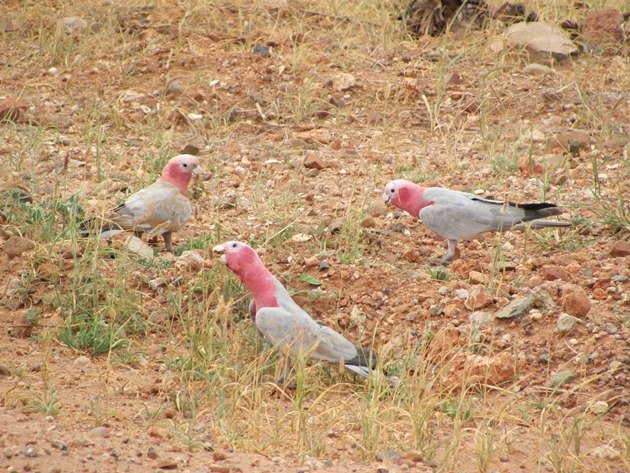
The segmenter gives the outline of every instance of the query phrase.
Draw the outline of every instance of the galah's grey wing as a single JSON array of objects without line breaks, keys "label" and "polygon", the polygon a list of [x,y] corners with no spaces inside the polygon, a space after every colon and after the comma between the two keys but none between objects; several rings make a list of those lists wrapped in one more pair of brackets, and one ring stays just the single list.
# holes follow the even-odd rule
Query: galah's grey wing
[{"label": "galah's grey wing", "polygon": [[331,362],[350,360],[357,357],[357,350],[354,345],[332,329],[326,326],[318,324],[310,317],[306,318],[298,314],[294,314],[283,308],[273,308],[265,307],[257,310],[255,322],[258,329],[265,339],[275,346],[288,347],[293,355],[304,354],[319,360]]},{"label": "galah's grey wing", "polygon": [[523,221],[525,217],[525,210],[502,202],[482,199],[470,194],[438,189],[433,192],[429,188],[424,197],[435,202],[420,211],[419,216],[424,223],[437,234],[452,240],[458,240],[471,238],[485,232],[509,228]]}]

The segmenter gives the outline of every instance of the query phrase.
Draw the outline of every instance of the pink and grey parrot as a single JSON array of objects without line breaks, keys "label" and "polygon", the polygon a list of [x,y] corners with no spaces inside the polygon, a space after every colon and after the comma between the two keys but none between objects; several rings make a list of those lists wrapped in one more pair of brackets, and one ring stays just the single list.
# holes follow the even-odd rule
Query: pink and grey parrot
[{"label": "pink and grey parrot", "polygon": [[449,264],[455,256],[459,240],[472,238],[482,233],[492,231],[505,231],[513,228],[518,229],[528,226],[537,227],[566,227],[572,225],[568,222],[540,219],[561,214],[563,210],[553,203],[538,203],[520,204],[484,199],[469,193],[434,187],[425,188],[405,180],[393,180],[386,185],[383,194],[384,200],[418,218],[436,234],[447,239],[448,245],[447,254],[438,262],[443,265]]},{"label": "pink and grey parrot", "polygon": [[[245,243],[233,241],[214,246],[213,251],[220,255],[221,262],[237,275],[253,296],[250,306],[250,315],[259,334],[275,347],[284,352],[285,356],[305,356],[318,360],[334,363],[342,363],[349,370],[366,378],[372,369],[376,368],[376,356],[374,352],[356,346],[331,328],[317,322],[293,300],[286,289],[270,272],[264,265],[255,251]],[[291,366],[285,362],[277,384],[284,386]]]},{"label": "pink and grey parrot", "polygon": [[172,233],[182,229],[191,216],[192,210],[190,202],[186,196],[189,184],[193,175],[198,175],[202,169],[196,156],[183,154],[171,158],[165,166],[159,179],[151,185],[129,196],[124,203],[115,208],[104,218],[105,222],[101,224],[99,232],[101,238],[107,239],[117,234],[127,231],[132,231],[138,236],[147,232],[152,238],[162,234],[167,251],[172,252]]}]

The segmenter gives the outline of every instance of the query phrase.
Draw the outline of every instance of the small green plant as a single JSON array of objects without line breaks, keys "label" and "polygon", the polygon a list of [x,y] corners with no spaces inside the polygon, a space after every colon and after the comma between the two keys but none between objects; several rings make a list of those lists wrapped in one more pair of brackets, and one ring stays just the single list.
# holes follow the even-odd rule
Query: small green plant
[{"label": "small green plant", "polygon": [[34,411],[43,413],[46,416],[53,416],[57,415],[60,411],[60,405],[59,407],[60,400],[55,390],[53,389],[48,389],[42,394],[36,397],[32,403],[32,407]]},{"label": "small green plant", "polygon": [[441,281],[448,281],[450,278],[450,274],[448,270],[441,266],[434,267],[428,267],[427,271],[431,279]]},{"label": "small green plant", "polygon": [[58,335],[59,341],[69,347],[77,350],[88,351],[96,355],[108,352],[125,344],[126,340],[123,336],[123,327],[115,327],[101,319],[94,319],[86,317],[80,319],[74,323],[69,322],[63,327]]}]

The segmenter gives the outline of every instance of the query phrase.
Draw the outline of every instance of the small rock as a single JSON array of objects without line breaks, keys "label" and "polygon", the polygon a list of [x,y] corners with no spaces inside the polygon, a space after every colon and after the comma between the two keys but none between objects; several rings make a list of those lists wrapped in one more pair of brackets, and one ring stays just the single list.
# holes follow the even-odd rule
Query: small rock
[{"label": "small rock", "polygon": [[556,326],[558,331],[562,333],[567,333],[571,331],[579,320],[577,318],[565,313],[561,313],[558,318]]},{"label": "small rock", "polygon": [[304,262],[305,266],[310,268],[315,267],[319,265],[319,258],[316,256],[312,256],[304,259]]},{"label": "small rock", "polygon": [[611,8],[605,8],[601,9],[591,9],[587,14],[581,29],[582,38],[585,42],[594,44],[604,48],[603,52],[612,52],[617,49],[624,39],[624,35],[622,26],[624,19],[622,13],[615,9]]},{"label": "small rock", "polygon": [[377,460],[382,461],[388,461],[395,462],[401,459],[402,455],[397,451],[393,450],[384,450],[386,451],[381,451],[376,453],[376,456]]},{"label": "small rock", "polygon": [[372,202],[368,207],[367,212],[370,216],[375,217],[382,216],[387,213],[388,209],[385,203],[380,199]]},{"label": "small rock", "polygon": [[166,458],[160,460],[157,465],[158,468],[164,470],[173,470],[178,468],[178,466],[177,462],[173,459]]},{"label": "small rock", "polygon": [[64,451],[68,450],[68,445],[64,442],[60,440],[52,440],[50,443],[52,447],[62,451]]},{"label": "small rock", "polygon": [[465,289],[461,288],[460,288],[453,291],[453,294],[456,298],[464,300],[468,298],[469,296],[469,291]]},{"label": "small rock", "polygon": [[317,156],[313,154],[308,154],[310,155],[307,155],[304,161],[304,165],[306,168],[320,170],[324,169],[325,165],[322,159]]},{"label": "small rock", "polygon": [[354,77],[350,74],[344,73],[340,73],[334,77],[332,81],[332,85],[335,90],[342,92],[350,89],[356,86],[356,81]]},{"label": "small rock", "polygon": [[471,282],[471,283],[476,284],[484,284],[484,285],[488,283],[488,277],[485,275],[477,271],[470,271],[468,275]]},{"label": "small rock", "polygon": [[484,311],[476,311],[471,313],[469,317],[469,322],[473,328],[479,328],[490,323],[494,320],[494,315]]},{"label": "small rock", "polygon": [[501,319],[511,319],[519,317],[523,315],[529,311],[532,307],[534,303],[534,298],[531,296],[525,296],[527,297],[518,298],[513,300],[506,306],[502,308],[496,312],[495,317]]},{"label": "small rock", "polygon": [[28,447],[25,452],[25,456],[27,457],[31,457],[31,458],[39,456],[37,450],[33,447]]},{"label": "small rock", "polygon": [[77,17],[66,17],[61,20],[60,24],[65,32],[65,33],[70,34],[74,34],[82,32],[88,28],[88,23],[85,19]]},{"label": "small rock", "polygon": [[542,274],[544,279],[548,281],[556,280],[560,279],[561,280],[568,280],[569,276],[567,272],[563,267],[559,266],[546,265],[542,267]]},{"label": "small rock", "polygon": [[226,459],[227,458],[224,452],[214,452],[212,456],[214,461],[222,461]]},{"label": "small rock", "polygon": [[330,264],[326,261],[322,261],[319,265],[319,270],[321,271],[325,271],[329,269],[330,268]]},{"label": "small rock", "polygon": [[606,323],[604,326],[604,330],[609,334],[614,335],[618,333],[618,329],[617,328],[614,324],[610,323]]},{"label": "small rock", "polygon": [[587,315],[591,308],[591,302],[587,294],[580,288],[576,286],[570,286],[563,289],[561,303],[564,310],[569,314],[578,317],[583,317]]},{"label": "small rock", "polygon": [[614,257],[624,257],[630,255],[630,243],[622,240],[617,240],[613,245],[610,250],[610,255]]},{"label": "small rock", "polygon": [[35,245],[32,241],[22,237],[15,236],[11,236],[4,244],[4,252],[9,259],[22,255],[22,254],[35,248]]},{"label": "small rock", "polygon": [[24,117],[24,111],[28,108],[28,104],[20,101],[8,100],[0,102],[0,122],[3,121],[20,122]]},{"label": "small rock", "polygon": [[578,52],[578,48],[562,29],[554,25],[541,22],[520,22],[509,26],[505,32],[505,37],[509,43],[516,47],[525,49],[530,52],[533,56],[546,59],[549,55],[559,60],[568,58],[569,56]]},{"label": "small rock", "polygon": [[154,447],[152,446],[150,446],[147,451],[147,457],[150,459],[154,460],[158,458],[158,455]]},{"label": "small rock", "polygon": [[602,459],[613,460],[620,457],[620,453],[608,444],[606,444],[593,448],[589,453],[591,456]]},{"label": "small rock", "polygon": [[191,269],[196,270],[201,269],[204,265],[204,258],[195,251],[187,250],[182,253],[177,259],[175,263],[175,267],[180,270],[185,269]]},{"label": "small rock", "polygon": [[569,131],[564,131],[553,134],[548,143],[547,147],[548,151],[560,150],[565,153],[569,153],[572,155],[577,156],[580,150],[590,148],[591,140],[590,134],[586,131],[580,130],[567,130]]},{"label": "small rock", "polygon": [[424,457],[423,457],[422,453],[418,451],[413,450],[411,451],[406,452],[403,458],[406,460],[410,462],[417,463],[423,462]]},{"label": "small rock", "polygon": [[609,409],[609,404],[605,401],[601,401],[601,400],[592,404],[589,408],[589,410],[595,414],[602,414],[606,413]]},{"label": "small rock", "polygon": [[554,75],[557,73],[553,69],[545,65],[537,63],[531,63],[526,66],[523,70],[524,74],[537,75]]},{"label": "small rock", "polygon": [[125,240],[124,247],[131,252],[136,254],[142,258],[148,260],[152,260],[154,256],[154,252],[152,248],[139,238],[133,235],[131,235]]},{"label": "small rock", "polygon": [[470,293],[464,304],[466,308],[473,311],[479,309],[486,307],[494,302],[493,298],[489,295],[485,287],[481,285],[476,285],[471,288]]},{"label": "small rock", "polygon": [[176,80],[172,80],[167,84],[166,93],[167,96],[178,96],[183,94],[185,90],[184,89],[184,88],[180,82]]},{"label": "small rock", "polygon": [[269,57],[271,54],[270,50],[266,45],[260,44],[256,44],[253,48],[253,53],[263,57]]},{"label": "small rock", "polygon": [[570,370],[564,370],[556,372],[552,375],[549,382],[549,386],[553,388],[558,388],[566,384],[575,378],[575,374]]},{"label": "small rock", "polygon": [[365,218],[362,220],[361,225],[363,228],[372,228],[376,227],[376,222],[374,218],[369,216]]},{"label": "small rock", "polygon": [[200,139],[186,144],[181,150],[178,154],[187,154],[195,156],[198,156],[204,147],[204,143],[203,139]]},{"label": "small rock", "polygon": [[90,365],[91,361],[89,357],[82,355],[81,355],[74,360],[74,364],[81,367],[86,367]]}]

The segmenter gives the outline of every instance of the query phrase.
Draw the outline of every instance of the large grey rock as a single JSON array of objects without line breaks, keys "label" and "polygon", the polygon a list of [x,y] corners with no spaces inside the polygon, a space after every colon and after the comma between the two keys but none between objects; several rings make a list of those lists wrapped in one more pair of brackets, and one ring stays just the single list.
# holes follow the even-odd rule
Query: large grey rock
[{"label": "large grey rock", "polygon": [[525,49],[538,58],[551,56],[556,59],[565,59],[578,52],[578,48],[574,42],[557,26],[541,22],[521,22],[512,25],[505,31],[505,37],[508,43],[515,47]]}]

